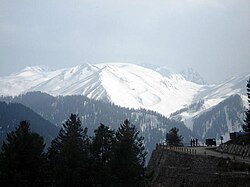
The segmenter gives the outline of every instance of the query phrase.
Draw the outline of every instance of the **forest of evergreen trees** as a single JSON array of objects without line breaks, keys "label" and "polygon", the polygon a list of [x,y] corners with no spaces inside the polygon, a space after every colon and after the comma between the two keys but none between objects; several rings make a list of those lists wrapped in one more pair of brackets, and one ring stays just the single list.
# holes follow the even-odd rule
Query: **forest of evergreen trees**
[{"label": "forest of evergreen trees", "polygon": [[45,151],[45,145],[43,137],[36,133],[31,131],[29,122],[25,121],[21,121],[18,127],[13,131],[7,134],[6,142],[4,141],[0,155],[0,186],[112,186],[145,186],[145,159],[146,153],[142,137],[136,127],[127,120],[122,123],[117,131],[111,129],[107,126],[100,124],[91,138],[88,134],[88,129],[82,127],[80,118],[75,114],[71,114],[69,118],[63,125],[57,137],[53,139],[50,146]]}]

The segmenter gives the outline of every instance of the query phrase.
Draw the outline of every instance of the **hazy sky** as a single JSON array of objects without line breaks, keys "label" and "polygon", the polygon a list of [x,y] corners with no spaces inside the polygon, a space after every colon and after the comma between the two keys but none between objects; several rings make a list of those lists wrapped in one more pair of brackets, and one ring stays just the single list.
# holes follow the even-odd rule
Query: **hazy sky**
[{"label": "hazy sky", "polygon": [[79,64],[86,63],[116,62],[145,63],[165,65],[174,70],[179,71],[187,67],[193,67],[209,82],[219,82],[233,75],[250,72],[250,0],[0,0],[0,75],[5,75],[18,71],[26,66],[37,65],[45,65],[53,68],[68,67]]}]

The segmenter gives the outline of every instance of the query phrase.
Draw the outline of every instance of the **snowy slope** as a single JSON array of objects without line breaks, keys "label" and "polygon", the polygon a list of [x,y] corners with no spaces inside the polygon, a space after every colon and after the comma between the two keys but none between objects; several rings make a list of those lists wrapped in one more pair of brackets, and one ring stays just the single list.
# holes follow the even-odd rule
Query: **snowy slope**
[{"label": "snowy slope", "polygon": [[[39,67],[40,66],[26,68],[20,72],[9,76],[0,78],[0,95],[16,95],[30,91],[43,91],[55,96],[58,95],[84,95],[93,99],[99,99],[112,102],[121,106],[133,108],[143,108],[156,111],[167,116],[171,113],[187,105],[191,104],[196,93],[200,90],[202,86],[185,80],[180,74],[171,72],[164,69],[157,71],[144,67],[132,64],[118,63],[107,63],[103,64],[86,64],[54,71]],[[163,71],[166,74],[162,75]]]},{"label": "snowy slope", "polygon": [[55,96],[58,95],[84,95],[90,98],[99,99],[104,99],[107,95],[105,92],[105,88],[102,87],[100,74],[102,70],[97,67],[93,66],[95,65],[83,64],[85,65],[79,65],[74,67],[58,70],[59,73],[57,73],[51,72],[55,74],[55,75],[47,80],[42,82],[41,83],[29,88],[27,91],[43,91]]},{"label": "snowy slope", "polygon": [[[243,75],[239,76],[235,76],[218,85],[211,85],[202,87],[194,98],[194,102],[190,105],[172,114],[171,113],[171,118],[177,120],[183,121],[186,126],[198,134],[203,137],[207,137],[209,134],[212,138],[212,131],[218,139],[219,135],[228,135],[228,132],[242,130],[241,125],[242,127],[244,116],[244,111],[247,106],[246,85],[247,81],[250,77],[250,73]],[[224,138],[228,139],[228,136]]]},{"label": "snowy slope", "polygon": [[[157,72],[140,66],[129,64],[100,64],[99,67],[103,68],[105,67],[104,71],[101,72],[102,78],[102,83],[106,90],[109,95],[110,100],[117,104],[121,106],[126,106],[136,108],[144,108],[152,110],[157,111],[162,114],[167,115],[179,108],[192,102],[193,98],[195,94],[200,88],[200,86],[190,82],[188,82],[179,75],[178,74],[174,74],[168,77],[164,77]],[[187,94],[183,95],[184,91]]]}]

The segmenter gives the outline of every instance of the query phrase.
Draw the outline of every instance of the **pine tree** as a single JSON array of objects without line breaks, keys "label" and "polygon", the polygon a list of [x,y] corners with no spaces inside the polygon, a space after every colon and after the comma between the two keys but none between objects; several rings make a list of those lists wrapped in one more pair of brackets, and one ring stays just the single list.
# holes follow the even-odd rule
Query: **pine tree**
[{"label": "pine tree", "polygon": [[94,170],[93,169],[94,173],[95,182],[95,186],[110,186],[111,181],[110,177],[111,173],[110,168],[110,162],[112,153],[112,149],[115,139],[115,132],[108,127],[102,124],[100,124],[100,126],[94,131],[95,135],[92,142],[91,147],[91,153],[93,158]]},{"label": "pine tree", "polygon": [[26,121],[21,121],[19,126],[13,131],[7,134],[7,142],[3,142],[0,165],[1,171],[1,177],[3,182],[1,186],[43,186],[43,181],[45,166],[45,162],[46,160],[43,152],[45,146],[43,138],[39,134],[31,132],[29,126],[31,125]]},{"label": "pine tree", "polygon": [[87,135],[87,128],[83,129],[81,125],[81,122],[78,116],[72,113],[70,117],[64,124],[60,131],[58,136],[53,140],[49,148],[48,153],[48,157],[53,177],[54,185],[59,186],[88,186],[90,180],[88,174],[88,170],[89,170],[88,166],[89,162],[88,163],[89,151],[89,139]]},{"label": "pine tree", "polygon": [[127,120],[125,120],[120,126],[116,133],[116,141],[111,162],[112,171],[113,171],[114,182],[113,186],[141,186],[144,178],[145,166],[144,168],[146,154],[145,149],[143,142],[143,137],[139,135],[139,131],[137,131],[136,127]]},{"label": "pine tree", "polygon": [[249,107],[248,108],[245,112],[245,117],[246,115],[244,122],[246,123],[242,125],[244,126],[242,126],[244,131],[246,132],[250,132],[250,78],[247,82],[247,89],[248,103]]},{"label": "pine tree", "polygon": [[166,141],[167,145],[175,146],[179,146],[183,143],[181,143],[183,139],[183,137],[182,136],[178,134],[179,130],[178,128],[174,127],[175,128],[171,128],[169,132],[169,133],[166,134]]}]

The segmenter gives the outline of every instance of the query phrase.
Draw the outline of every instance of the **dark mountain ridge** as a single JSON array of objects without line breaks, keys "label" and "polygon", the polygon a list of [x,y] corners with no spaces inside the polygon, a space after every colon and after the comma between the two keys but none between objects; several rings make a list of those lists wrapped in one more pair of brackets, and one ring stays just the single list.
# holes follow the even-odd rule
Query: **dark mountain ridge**
[{"label": "dark mountain ridge", "polygon": [[8,102],[17,102],[29,107],[44,118],[48,120],[57,126],[61,126],[71,113],[77,113],[82,121],[83,126],[89,128],[89,135],[93,135],[93,131],[97,128],[100,123],[102,123],[109,126],[113,129],[117,129],[122,122],[126,119],[133,123],[145,138],[144,142],[148,151],[151,152],[155,146],[156,143],[163,142],[165,139],[166,132],[168,132],[172,127],[176,127],[180,129],[180,134],[182,134],[184,138],[184,142],[188,142],[191,137],[198,137],[190,131],[182,122],[178,122],[174,121],[168,119],[162,115],[155,112],[142,109],[136,110],[117,106],[113,104],[100,101],[92,100],[84,96],[75,95],[71,96],[60,96],[54,97],[48,94],[40,92],[31,92],[25,94],[14,97],[0,97],[0,100]]},{"label": "dark mountain ridge", "polygon": [[0,102],[0,139],[3,140],[6,138],[6,134],[14,130],[19,125],[20,121],[25,120],[26,120],[30,123],[30,127],[32,131],[36,132],[43,136],[45,141],[47,145],[49,145],[51,141],[57,134],[59,130],[60,129],[47,120],[46,120],[29,108],[19,103],[10,103]]}]

